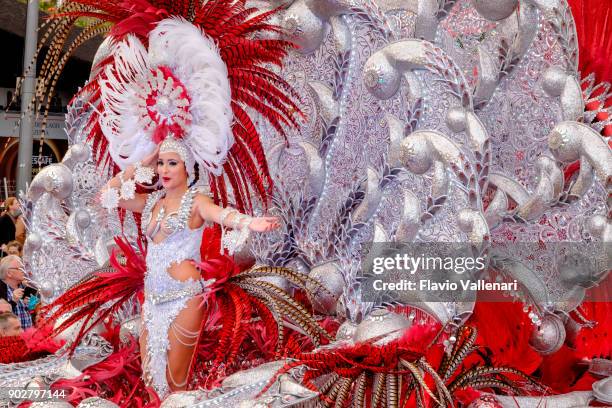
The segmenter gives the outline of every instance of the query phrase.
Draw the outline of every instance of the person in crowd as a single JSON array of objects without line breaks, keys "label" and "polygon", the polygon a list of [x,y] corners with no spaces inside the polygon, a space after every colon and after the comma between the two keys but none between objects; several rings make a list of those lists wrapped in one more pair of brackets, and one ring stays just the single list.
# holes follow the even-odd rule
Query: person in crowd
[{"label": "person in crowd", "polygon": [[19,241],[15,240],[14,240],[5,245],[4,252],[8,255],[15,255],[21,257],[22,257],[22,250],[23,246],[22,245]]},{"label": "person in crowd", "polygon": [[22,324],[20,320],[15,314],[11,313],[2,313],[0,316],[0,337],[9,336],[17,336],[24,332],[23,331]]},{"label": "person in crowd", "polygon": [[13,311],[19,318],[23,329],[27,329],[33,325],[33,319],[30,310],[34,310],[38,302],[38,298],[35,289],[25,286],[25,273],[24,266],[20,258],[14,255],[8,255],[0,261],[0,298],[3,298],[11,304]]},{"label": "person in crowd", "polygon": [[8,313],[12,313],[12,307],[8,302],[8,301],[3,298],[0,298],[0,314]]},{"label": "person in crowd", "polygon": [[16,240],[22,244],[25,242],[25,225],[22,218],[18,200],[14,197],[10,197],[5,201],[6,210],[0,217],[0,245],[5,245],[12,241]]}]

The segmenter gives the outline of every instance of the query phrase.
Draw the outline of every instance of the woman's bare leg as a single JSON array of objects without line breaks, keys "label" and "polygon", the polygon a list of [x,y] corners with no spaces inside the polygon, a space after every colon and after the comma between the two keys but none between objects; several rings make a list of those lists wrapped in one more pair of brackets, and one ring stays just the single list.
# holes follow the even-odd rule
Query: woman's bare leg
[{"label": "woman's bare leg", "polygon": [[[148,386],[149,379],[148,378],[148,367],[147,369],[149,357],[147,350],[147,331],[143,323],[142,324],[142,328],[139,337],[140,352],[142,373],[143,378]],[[144,315],[141,315],[142,322],[143,322],[144,322]]]},{"label": "woman's bare leg", "polygon": [[[204,313],[204,309],[201,305],[201,299],[196,297],[191,299],[187,302],[186,307],[180,312],[171,325],[168,332],[170,347],[168,354],[167,380],[171,390],[176,391],[186,390],[187,384],[187,380],[200,330]],[[200,279],[200,273],[190,263],[184,262],[170,269],[170,275],[175,279],[182,281],[186,280],[190,278],[196,279]]]}]

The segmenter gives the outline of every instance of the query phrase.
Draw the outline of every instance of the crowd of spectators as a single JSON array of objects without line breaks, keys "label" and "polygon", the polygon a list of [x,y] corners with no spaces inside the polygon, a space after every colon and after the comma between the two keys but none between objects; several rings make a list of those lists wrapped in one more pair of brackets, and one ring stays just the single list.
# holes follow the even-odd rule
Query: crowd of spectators
[{"label": "crowd of spectators", "polygon": [[18,335],[24,330],[33,326],[36,318],[36,310],[40,303],[38,292],[29,282],[26,269],[21,257],[23,245],[25,238],[25,226],[19,208],[19,201],[14,197],[9,197],[4,204],[4,210],[0,215],[0,336],[13,336]]}]

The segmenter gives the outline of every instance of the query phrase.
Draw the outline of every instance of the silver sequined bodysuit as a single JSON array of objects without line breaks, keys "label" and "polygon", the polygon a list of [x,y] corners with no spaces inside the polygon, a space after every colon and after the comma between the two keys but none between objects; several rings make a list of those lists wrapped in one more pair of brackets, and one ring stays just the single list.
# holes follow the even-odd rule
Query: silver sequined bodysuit
[{"label": "silver sequined bodysuit", "polygon": [[[198,190],[192,189],[187,191],[183,197],[177,213],[165,215],[165,210],[160,210],[156,220],[152,220],[152,212],[155,205],[162,197],[163,193],[159,191],[149,195],[142,216],[143,226],[147,227],[148,249],[146,258],[147,270],[144,283],[145,291],[145,299],[143,307],[143,325],[147,332],[147,356],[143,356],[143,374],[146,382],[152,386],[161,398],[169,394],[169,385],[166,377],[167,353],[170,347],[169,330],[174,320],[189,300],[203,291],[203,281],[197,280],[177,281],[168,272],[170,267],[185,260],[200,261],[200,247],[203,227],[193,230],[188,227],[188,223],[193,201]],[[156,244],[152,238],[161,230],[167,238]]]}]

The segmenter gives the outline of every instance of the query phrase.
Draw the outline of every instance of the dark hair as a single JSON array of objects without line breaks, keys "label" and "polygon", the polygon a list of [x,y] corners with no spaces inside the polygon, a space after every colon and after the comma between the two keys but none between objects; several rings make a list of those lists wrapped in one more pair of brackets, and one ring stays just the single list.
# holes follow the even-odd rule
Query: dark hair
[{"label": "dark hair", "polygon": [[199,180],[200,176],[199,169],[199,164],[196,162],[194,166],[194,179],[188,186],[188,188],[190,188],[194,186]]}]

